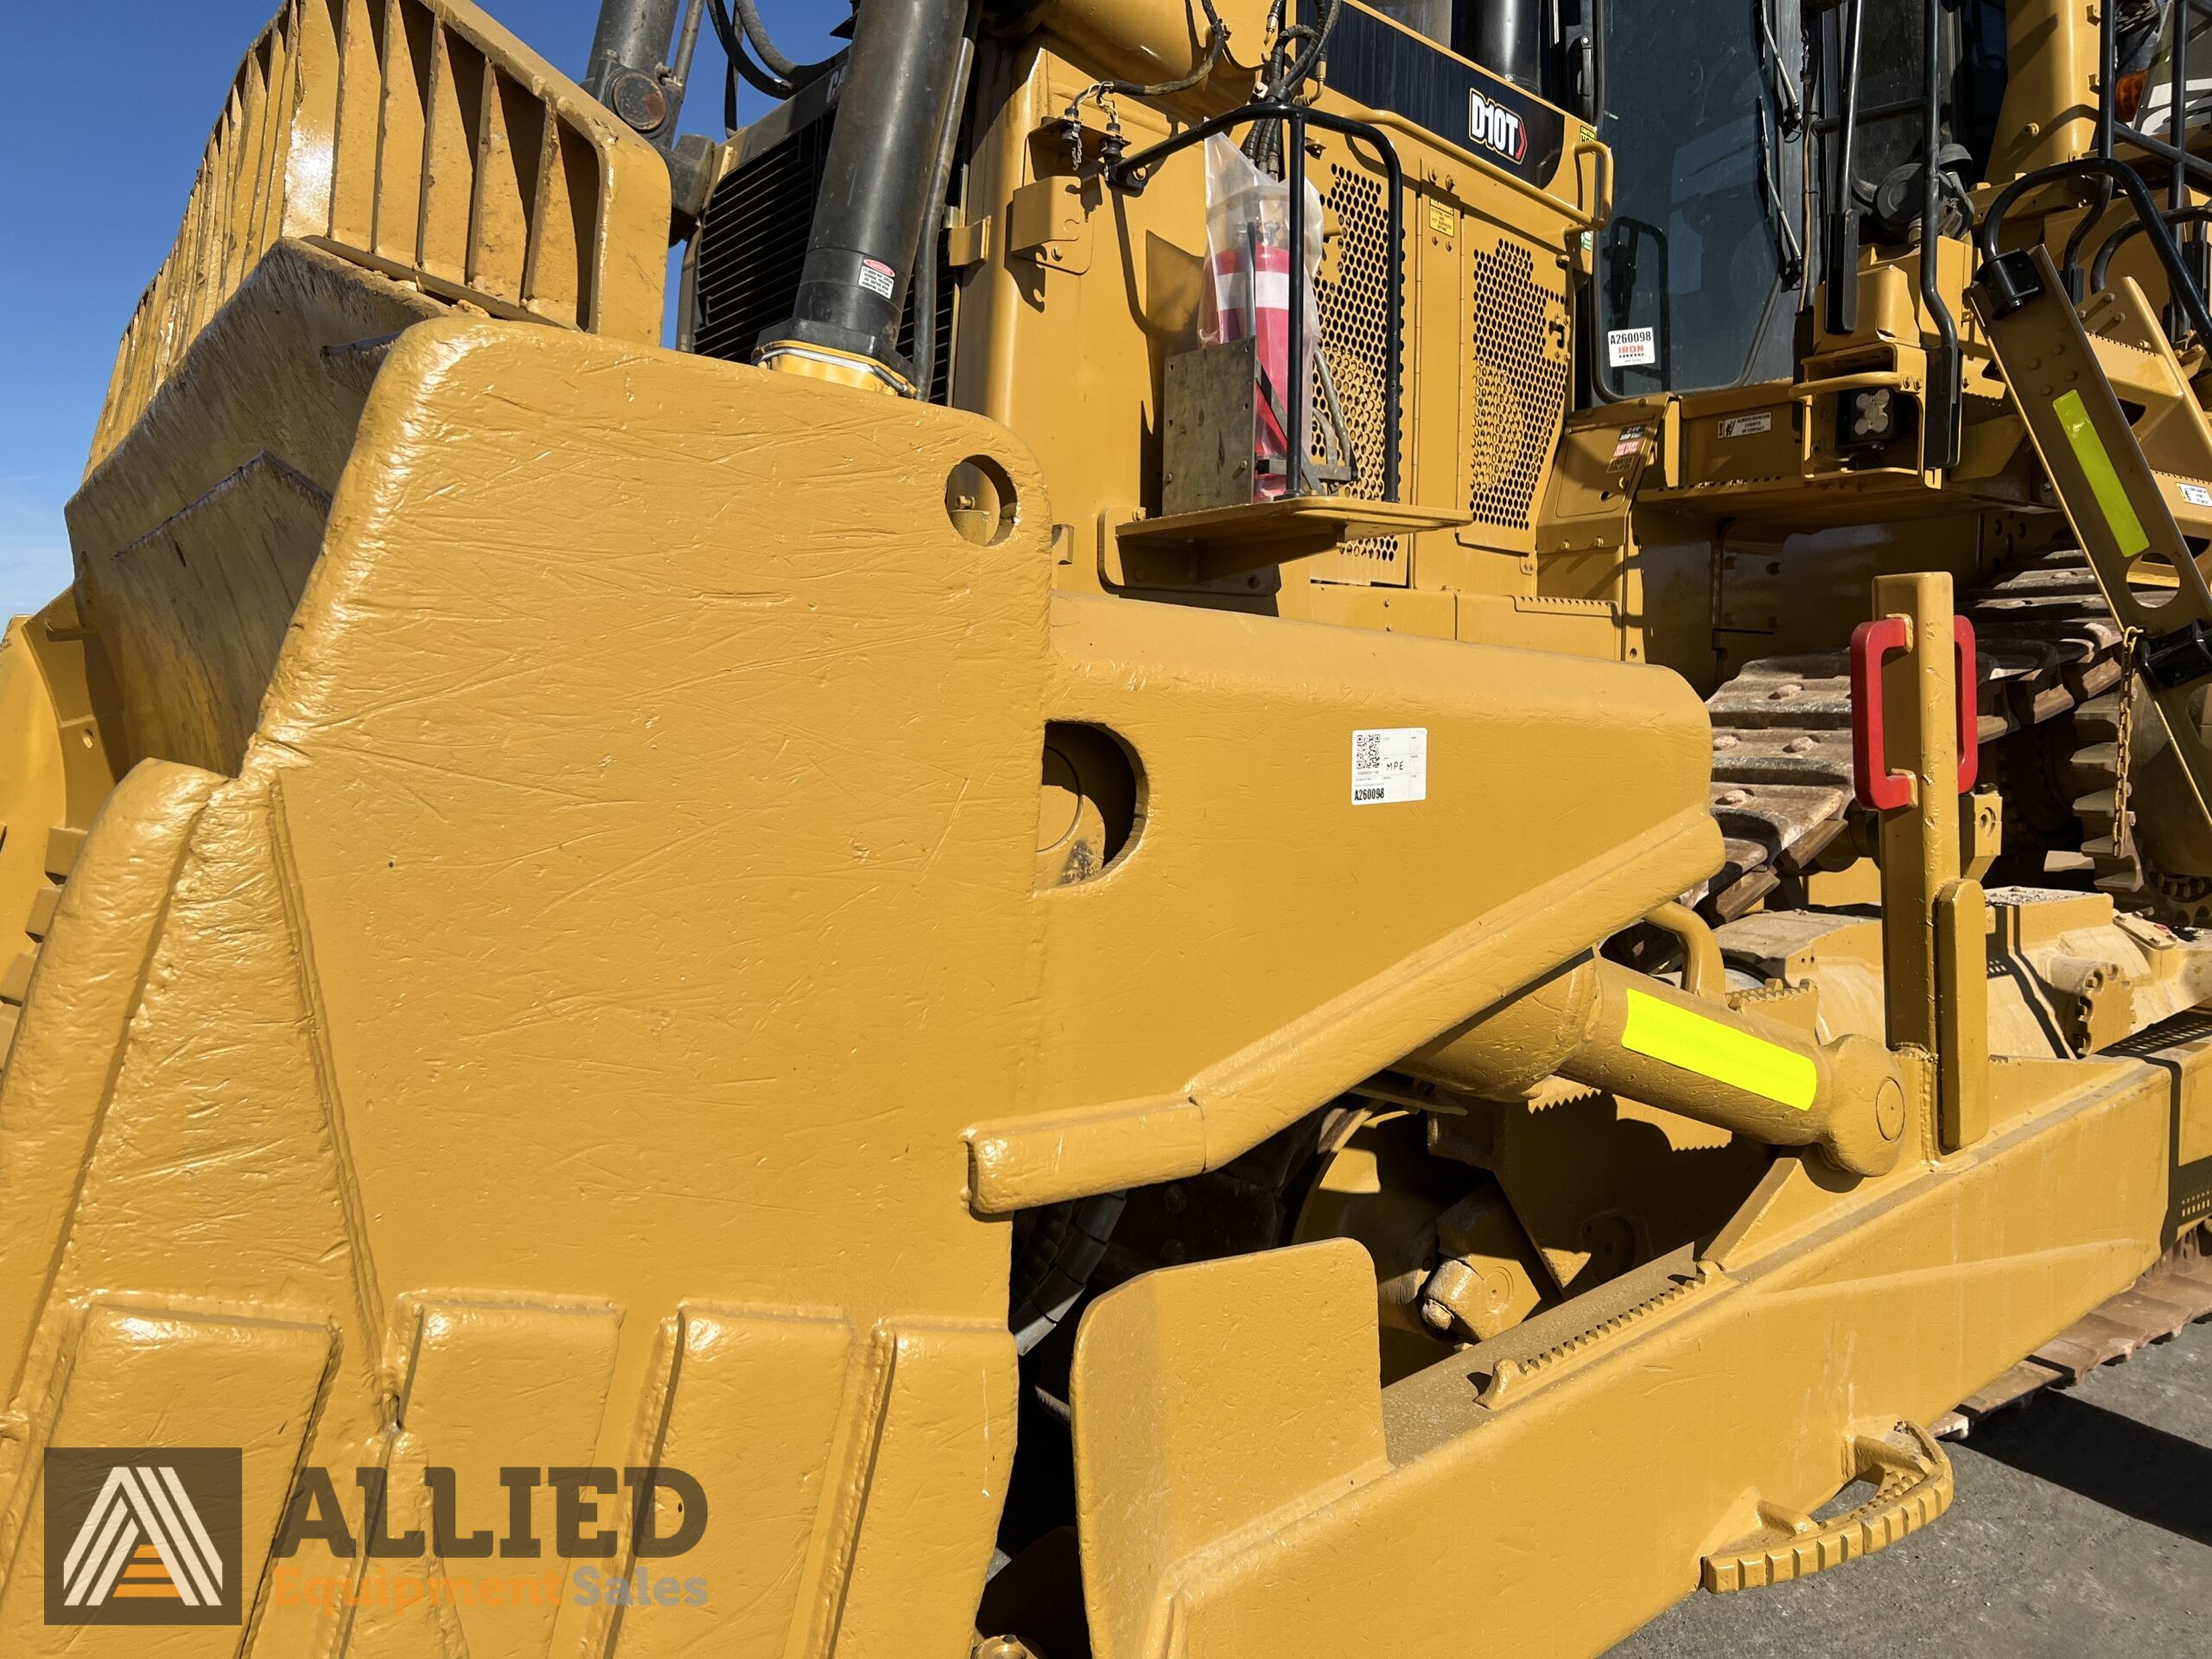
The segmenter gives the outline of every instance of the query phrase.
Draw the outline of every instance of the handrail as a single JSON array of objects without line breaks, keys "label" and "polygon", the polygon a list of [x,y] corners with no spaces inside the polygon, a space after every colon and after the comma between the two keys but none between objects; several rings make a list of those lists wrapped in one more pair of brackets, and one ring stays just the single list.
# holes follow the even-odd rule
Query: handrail
[{"label": "handrail", "polygon": [[1941,242],[1942,170],[1938,163],[1942,131],[1941,16],[1943,0],[1924,0],[1923,191],[1919,281],[1920,297],[1936,327],[1939,344],[1930,365],[1924,407],[1924,461],[1929,467],[1947,469],[1956,465],[1960,458],[1964,370],[1955,321],[1942,293],[1937,270]]},{"label": "handrail", "polygon": [[2097,155],[2108,161],[2113,156],[2117,121],[2117,81],[2118,78],[2117,4],[2107,3],[2099,6],[2099,99],[2097,132]]},{"label": "handrail", "polygon": [[2212,182],[2212,162],[2185,149],[2178,149],[2165,139],[2156,137],[2127,123],[2115,123],[2114,130],[2116,138],[2169,162],[2184,172]]},{"label": "handrail", "polygon": [[1373,143],[1383,160],[1387,181],[1386,308],[1389,319],[1384,378],[1383,500],[1400,501],[1405,247],[1402,219],[1403,171],[1395,147],[1385,134],[1372,124],[1297,102],[1262,101],[1217,115],[1106,167],[1105,178],[1114,189],[1141,196],[1158,166],[1173,156],[1240,125],[1279,119],[1289,127],[1285,154],[1290,159],[1288,220],[1290,284],[1286,365],[1286,489],[1298,494],[1300,475],[1306,467],[1306,388],[1295,379],[1303,373],[1306,325],[1306,129],[1315,126]]},{"label": "handrail", "polygon": [[1834,200],[1830,205],[1824,245],[1821,275],[1827,285],[1824,325],[1828,334],[1842,339],[1856,333],[1859,211],[1853,186],[1857,165],[1856,130],[1860,118],[1859,78],[1865,0],[1848,0],[1847,14],[1838,30],[1844,60],[1840,68],[1845,95],[1838,156],[1832,169]]},{"label": "handrail", "polygon": [[[2101,245],[2094,258],[2090,272],[2091,291],[2101,291],[2107,284],[2110,264],[2120,246],[2128,239],[2143,232],[2142,222],[2132,220],[2110,233]],[[2212,207],[2191,207],[2176,212],[2171,209],[2158,216],[2170,226],[2182,223],[2212,225]]]},{"label": "handrail", "polygon": [[2212,344],[2212,318],[2145,182],[2133,168],[2110,157],[2084,156],[2048,166],[2022,175],[2000,190],[1986,208],[1974,242],[1983,270],[1976,280],[2005,312],[2026,302],[2035,290],[2019,280],[2028,274],[2002,263],[1998,240],[2004,219],[2021,197],[2048,184],[2079,178],[2108,178],[2126,197],[2151,240],[2175,297],[2200,340]]},{"label": "handrail", "polygon": [[[2173,23],[2171,60],[2169,142],[2177,152],[2186,150],[2186,115],[2189,48],[2193,20],[2188,14],[2190,7],[2168,7],[2168,16]],[[2189,206],[2188,185],[2183,168],[2173,168],[2169,181],[2169,210],[2178,211]]]}]

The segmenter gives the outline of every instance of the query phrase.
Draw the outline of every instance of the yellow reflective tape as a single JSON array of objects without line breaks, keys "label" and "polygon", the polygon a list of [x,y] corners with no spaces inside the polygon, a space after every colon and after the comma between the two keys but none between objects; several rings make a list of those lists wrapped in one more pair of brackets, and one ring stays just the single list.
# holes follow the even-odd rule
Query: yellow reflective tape
[{"label": "yellow reflective tape", "polygon": [[2150,541],[2078,391],[2068,391],[2055,400],[2054,406],[2075,455],[2086,477],[2123,557],[2133,558],[2147,550]]},{"label": "yellow reflective tape", "polygon": [[1632,989],[1627,991],[1628,1012],[1621,1044],[1634,1052],[1801,1110],[1810,1110],[1817,1090],[1817,1070],[1810,1058],[1782,1046],[1750,1035],[1649,995]]}]

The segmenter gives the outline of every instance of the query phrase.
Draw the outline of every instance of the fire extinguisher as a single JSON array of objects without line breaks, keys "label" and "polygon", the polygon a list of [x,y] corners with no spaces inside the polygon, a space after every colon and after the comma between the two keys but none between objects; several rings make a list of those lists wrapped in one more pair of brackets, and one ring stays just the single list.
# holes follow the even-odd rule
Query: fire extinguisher
[{"label": "fire extinguisher", "polygon": [[1255,340],[1254,501],[1276,499],[1289,493],[1287,396],[1292,390],[1287,373],[1292,282],[1290,250],[1264,240],[1259,224],[1247,222],[1243,242],[1216,252],[1214,274],[1223,341]]}]

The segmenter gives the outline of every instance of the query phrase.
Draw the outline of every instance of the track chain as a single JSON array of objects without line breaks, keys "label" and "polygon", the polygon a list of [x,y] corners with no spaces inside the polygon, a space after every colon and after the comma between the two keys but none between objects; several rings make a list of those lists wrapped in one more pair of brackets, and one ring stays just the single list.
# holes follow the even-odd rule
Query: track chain
[{"label": "track chain", "polygon": [[2168,1340],[2192,1323],[2212,1319],[2212,1234],[2200,1225],[2190,1230],[2131,1287],[2063,1332],[1967,1401],[1934,1427],[1940,1438],[1965,1438],[1974,1423],[2050,1387],[2072,1387],[2100,1366],[2126,1362],[2146,1346]]},{"label": "track chain", "polygon": [[[1777,887],[1784,876],[1805,873],[1848,824],[1853,808],[1848,654],[1840,649],[1753,660],[1708,700],[1713,747],[1712,808],[1723,832],[1726,861],[1715,877],[1685,897],[1713,922],[1743,916]],[[2083,553],[2067,549],[2044,554],[2008,569],[1966,596],[1959,609],[1972,620],[1978,638],[1977,708],[1980,741],[1985,746],[2078,709],[2116,710],[2122,638]],[[2072,804],[2083,823],[2101,885],[2132,891],[2132,873],[2123,856],[2112,855],[2111,785],[2094,777],[2093,759],[2075,758],[2085,784]]]},{"label": "track chain", "polygon": [[[2124,900],[2133,894],[2162,910],[2189,908],[2183,899],[2212,903],[2212,882],[2198,881],[2186,895],[2167,893],[2170,879],[2144,866],[2132,834],[2134,810],[2116,805],[2125,672],[2122,635],[2082,552],[2063,549],[2012,566],[1965,596],[1960,608],[1976,630],[1978,738],[1984,747],[2073,712],[2072,745],[2057,772],[2099,887]],[[1713,734],[1713,811],[1723,831],[1727,862],[1710,882],[1686,897],[1716,923],[1741,916],[1776,890],[1783,877],[1809,871],[1854,813],[1847,652],[1836,651],[1756,659],[1708,700]],[[1964,1434],[1973,1422],[2051,1385],[2069,1386],[2099,1365],[2120,1362],[2199,1319],[2212,1319],[2212,1230],[2193,1226],[2135,1286],[2084,1318],[1962,1405],[1939,1426],[1939,1433]]]}]

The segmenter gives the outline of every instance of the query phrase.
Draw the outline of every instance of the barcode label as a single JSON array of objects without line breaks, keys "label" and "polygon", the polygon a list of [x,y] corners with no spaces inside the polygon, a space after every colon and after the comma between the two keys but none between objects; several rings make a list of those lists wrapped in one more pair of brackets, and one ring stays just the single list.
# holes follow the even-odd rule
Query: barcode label
[{"label": "barcode label", "polygon": [[1355,804],[1417,802],[1426,799],[1427,729],[1422,728],[1356,730],[1352,735],[1351,802]]}]

